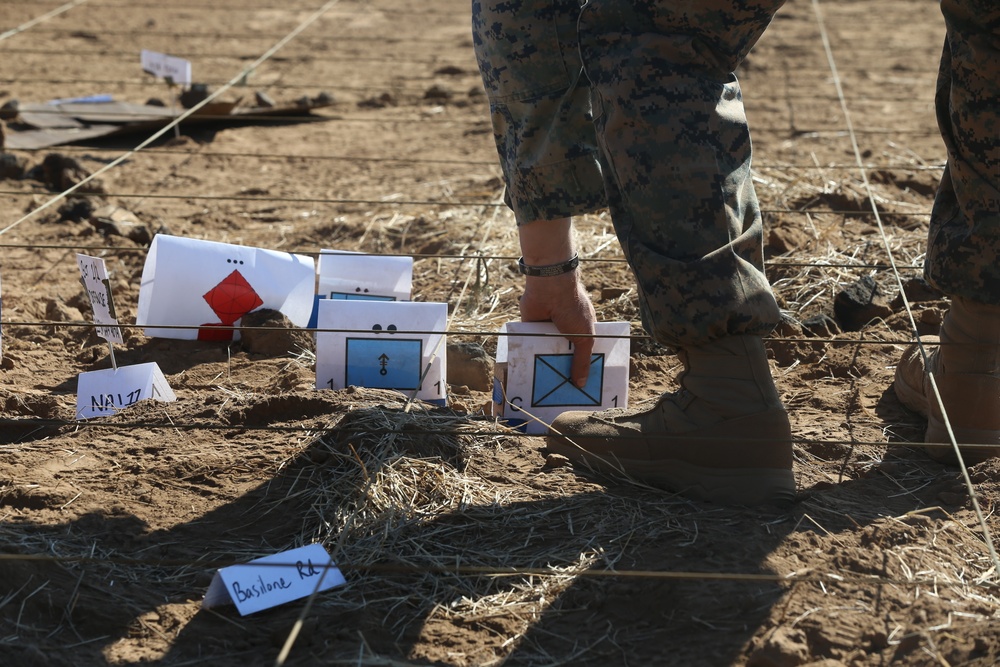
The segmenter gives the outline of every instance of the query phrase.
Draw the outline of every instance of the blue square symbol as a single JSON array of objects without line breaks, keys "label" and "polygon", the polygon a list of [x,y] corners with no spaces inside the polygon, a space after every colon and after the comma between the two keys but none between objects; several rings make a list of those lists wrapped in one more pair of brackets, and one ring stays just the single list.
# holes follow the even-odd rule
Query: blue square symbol
[{"label": "blue square symbol", "polygon": [[346,338],[346,370],[345,385],[400,390],[419,390],[422,367],[422,339],[350,338]]},{"label": "blue square symbol", "polygon": [[603,389],[604,354],[593,354],[591,358],[591,366],[587,384],[582,388],[577,387],[570,381],[571,354],[550,354],[546,355],[536,355],[532,391],[532,407],[600,406]]}]

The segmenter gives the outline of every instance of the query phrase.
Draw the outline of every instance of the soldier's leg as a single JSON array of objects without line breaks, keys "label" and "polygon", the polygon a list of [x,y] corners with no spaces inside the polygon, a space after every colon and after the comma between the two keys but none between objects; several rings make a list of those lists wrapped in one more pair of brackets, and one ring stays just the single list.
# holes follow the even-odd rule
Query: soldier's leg
[{"label": "soldier's leg", "polygon": [[574,459],[613,469],[693,496],[723,502],[748,503],[790,500],[795,490],[789,421],[772,380],[762,338],[778,322],[779,310],[763,272],[761,217],[750,174],[750,139],[735,70],[783,2],[779,0],[632,0],[589,0],[580,20],[581,54],[594,94],[595,124],[605,166],[605,185],[616,230],[637,280],[644,324],[656,340],[676,347],[685,367],[681,393],[664,395],[653,407],[622,413],[565,413],[554,421],[550,447]]},{"label": "soldier's leg", "polygon": [[507,187],[506,197],[519,225],[562,218],[603,208],[605,200],[592,119],[589,86],[583,77],[577,44],[577,21],[580,9],[579,0],[525,0],[517,2],[494,0],[472,0],[473,39],[478,63],[490,105],[494,136]]},{"label": "soldier's leg", "polygon": [[[936,102],[938,122],[947,150],[947,163],[932,211],[925,268],[927,278],[953,299],[942,325],[940,338],[926,337],[928,353],[926,368],[923,356],[915,346],[906,352],[896,370],[895,390],[905,404],[928,417],[926,443],[950,443],[945,419],[952,427],[956,440],[962,447],[963,459],[968,465],[1000,454],[1000,239],[1000,5],[994,0],[942,0],[941,8],[946,20],[947,34],[939,75]],[[937,458],[948,462],[957,459],[950,447],[928,449]],[[943,413],[929,382],[928,373],[933,373],[945,408]]]}]

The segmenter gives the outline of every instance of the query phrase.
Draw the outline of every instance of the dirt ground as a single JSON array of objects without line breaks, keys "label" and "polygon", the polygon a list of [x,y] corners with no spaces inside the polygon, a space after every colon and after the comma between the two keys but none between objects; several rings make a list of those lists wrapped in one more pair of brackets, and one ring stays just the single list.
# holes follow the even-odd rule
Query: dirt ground
[{"label": "dirt ground", "polygon": [[[520,436],[488,417],[489,386],[450,376],[449,407],[409,405],[396,393],[369,389],[315,390],[314,351],[291,331],[266,345],[148,338],[131,326],[115,352],[118,365],[156,361],[178,398],[174,403],[144,401],[112,417],[74,421],[78,374],[111,366],[107,346],[84,322],[92,321],[75,262],[77,251],[105,258],[120,322],[133,325],[148,238],[94,223],[89,212],[105,204],[128,210],[149,231],[315,255],[324,247],[415,256],[413,300],[449,303],[451,343],[476,343],[492,355],[500,323],[517,319],[516,239],[503,191],[470,37],[468,4],[457,0],[408,5],[398,0],[342,1],[314,21],[221,98],[251,100],[258,91],[283,104],[329,92],[334,104],[305,117],[182,127],[100,175],[98,185],[47,206],[66,186],[40,165],[57,153],[93,174],[147,138],[141,134],[5,155],[11,173],[0,182],[3,365],[0,374],[0,664],[12,666],[127,665],[755,665],[995,665],[1000,659],[1000,594],[973,498],[996,535],[1000,466],[992,460],[969,469],[970,481],[910,445],[923,437],[922,420],[902,407],[890,387],[895,361],[914,333],[888,260],[892,251],[920,333],[935,331],[947,302],[918,281],[930,207],[945,155],[931,108],[943,27],[936,3],[908,0],[789,0],[740,73],[756,149],[754,179],[765,213],[768,272],[788,320],[768,341],[777,382],[793,421],[798,499],[792,508],[722,508],[620,480],[596,478],[547,458],[542,438]],[[196,80],[218,90],[313,14],[319,1],[131,2],[88,0],[14,34],[0,33],[0,104],[108,93],[129,102],[172,99],[173,91],[139,70],[141,48],[190,59]],[[201,600],[218,568],[320,541],[347,576],[343,587],[242,618],[233,607],[203,610]],[[677,358],[641,337],[633,286],[605,212],[577,221],[584,271],[601,320],[632,321],[631,401],[672,388]],[[0,31],[14,29],[63,5],[55,1],[0,0]],[[877,293],[870,310],[845,310],[844,291],[853,284]],[[865,167],[856,165],[851,127]]]}]

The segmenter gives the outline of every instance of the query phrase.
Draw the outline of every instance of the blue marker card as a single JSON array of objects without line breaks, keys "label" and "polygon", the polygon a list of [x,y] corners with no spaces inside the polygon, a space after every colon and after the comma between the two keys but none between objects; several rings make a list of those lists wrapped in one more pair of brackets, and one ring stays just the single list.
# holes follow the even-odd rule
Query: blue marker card
[{"label": "blue marker card", "polygon": [[316,388],[321,389],[340,389],[348,386],[393,389],[422,400],[440,402],[447,399],[446,343],[447,303],[387,302],[383,301],[323,299],[318,302],[317,331]]},{"label": "blue marker card", "polygon": [[605,354],[591,354],[590,372],[586,385],[581,388],[572,383],[570,376],[572,354],[540,354],[535,356],[535,366],[531,398],[531,407],[600,406],[603,382]]},{"label": "blue marker card", "polygon": [[318,294],[326,298],[347,300],[352,299],[392,301],[410,301],[412,285],[413,257],[369,255],[337,250],[323,249],[319,257],[318,264]]},{"label": "blue marker card", "polygon": [[403,390],[415,390],[420,388],[420,377],[422,369],[422,348],[423,340],[419,339],[397,339],[384,336],[368,338],[346,338],[346,385]]},{"label": "blue marker card", "polygon": [[510,321],[502,328],[496,363],[498,377],[495,390],[494,413],[512,424],[522,426],[527,433],[541,434],[555,417],[567,410],[601,410],[616,407],[627,407],[630,341],[628,322],[597,322],[595,343],[590,362],[590,372],[585,387],[577,387],[569,380],[573,348],[568,339],[560,335],[553,324],[545,322],[527,323]]}]

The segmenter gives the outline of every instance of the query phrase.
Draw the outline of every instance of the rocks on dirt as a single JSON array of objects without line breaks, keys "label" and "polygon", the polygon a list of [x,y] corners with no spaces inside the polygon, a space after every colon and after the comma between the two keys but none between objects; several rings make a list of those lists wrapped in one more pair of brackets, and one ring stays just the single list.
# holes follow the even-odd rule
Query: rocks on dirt
[{"label": "rocks on dirt", "polygon": [[[79,162],[74,159],[58,153],[51,153],[46,156],[41,164],[29,171],[28,176],[35,178],[53,190],[64,191],[80,183],[91,175]],[[106,194],[103,184],[97,178],[81,186],[77,191],[84,194]]]},{"label": "rocks on dirt", "polygon": [[835,317],[841,328],[846,331],[858,331],[874,320],[887,318],[892,315],[893,310],[881,286],[870,276],[865,276],[848,286],[836,295],[833,306]]},{"label": "rocks on dirt", "polygon": [[[27,169],[27,161],[23,158],[17,157],[8,153],[2,153],[2,145],[0,145],[0,180],[19,180],[23,178]],[[1,128],[3,123],[0,123]]]},{"label": "rocks on dirt", "polygon": [[88,217],[90,223],[100,232],[106,236],[118,236],[125,237],[139,244],[149,246],[152,241],[153,234],[149,227],[138,219],[132,212],[115,205],[107,205],[94,210]]},{"label": "rocks on dirt", "polygon": [[261,309],[242,316],[240,330],[242,348],[249,353],[272,357],[300,354],[304,351],[315,351],[315,342],[309,333],[297,327],[281,312],[273,309]]}]

